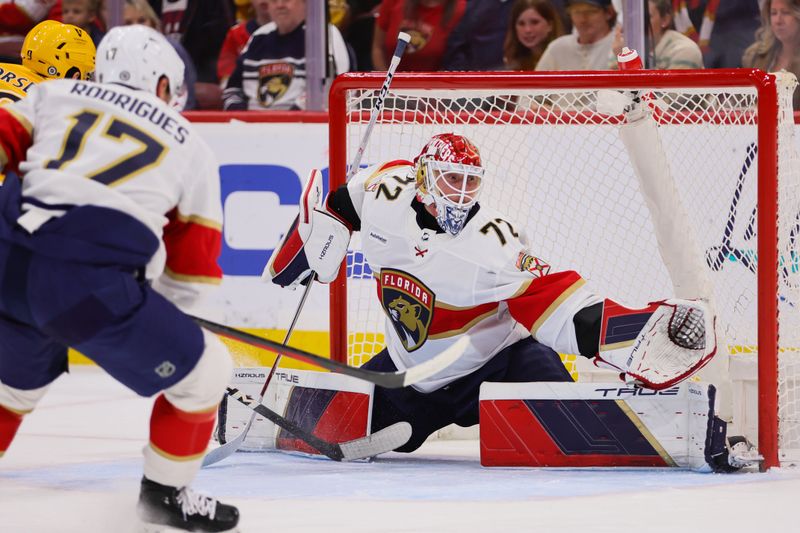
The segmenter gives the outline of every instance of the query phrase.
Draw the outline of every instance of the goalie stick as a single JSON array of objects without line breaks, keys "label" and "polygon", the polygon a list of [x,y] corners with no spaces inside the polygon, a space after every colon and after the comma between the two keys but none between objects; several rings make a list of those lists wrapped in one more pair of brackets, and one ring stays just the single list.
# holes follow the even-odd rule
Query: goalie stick
[{"label": "goalie stick", "polygon": [[431,376],[444,369],[461,356],[469,343],[469,338],[465,336],[452,345],[429,360],[404,370],[400,370],[393,372],[381,372],[355,367],[273,341],[227,326],[196,317],[191,317],[197,324],[218,335],[249,344],[253,346],[279,353],[283,356],[302,361],[331,371],[361,379],[385,388],[400,388],[414,384]]},{"label": "goalie stick", "polygon": [[[302,428],[294,422],[285,418],[258,401],[250,397],[237,389],[228,387],[226,392],[228,396],[235,399],[256,413],[271,421],[276,425],[286,430],[334,461],[350,461],[372,457],[379,454],[391,451],[403,445],[410,439],[412,431],[410,424],[406,422],[398,422],[368,436],[340,443],[336,443],[325,440]],[[206,454],[203,465],[212,464],[218,460],[208,460],[220,447]]]}]

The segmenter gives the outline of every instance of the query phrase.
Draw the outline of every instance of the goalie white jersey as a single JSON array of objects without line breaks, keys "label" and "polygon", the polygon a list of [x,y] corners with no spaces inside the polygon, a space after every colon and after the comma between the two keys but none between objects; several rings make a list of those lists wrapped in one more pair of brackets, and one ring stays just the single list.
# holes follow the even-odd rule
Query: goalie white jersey
[{"label": "goalie white jersey", "polygon": [[23,214],[18,222],[32,233],[49,220],[60,216],[73,206],[89,205],[112,209],[129,215],[145,225],[162,243],[147,265],[146,277],[157,282],[157,288],[177,303],[190,304],[208,285],[220,282],[221,272],[216,262],[220,250],[222,217],[219,188],[218,166],[206,143],[192,132],[187,120],[152,94],[122,86],[71,80],[54,80],[32,88],[27,98],[3,108],[4,119],[0,128],[0,163],[22,175]]},{"label": "goalie white jersey", "polygon": [[464,335],[469,335],[470,347],[461,358],[442,372],[415,386],[421,392],[430,392],[476,370],[502,349],[529,335],[562,353],[579,353],[572,317],[583,308],[602,301],[586,288],[584,280],[575,271],[553,272],[550,265],[530,251],[518,225],[484,204],[473,210],[464,229],[456,236],[433,229],[421,222],[428,213],[416,197],[413,167],[408,161],[397,161],[361,170],[346,186],[360,223],[362,246],[378,286],[378,295],[387,317],[385,331],[388,351],[395,365],[401,370],[419,364],[445,349]]}]

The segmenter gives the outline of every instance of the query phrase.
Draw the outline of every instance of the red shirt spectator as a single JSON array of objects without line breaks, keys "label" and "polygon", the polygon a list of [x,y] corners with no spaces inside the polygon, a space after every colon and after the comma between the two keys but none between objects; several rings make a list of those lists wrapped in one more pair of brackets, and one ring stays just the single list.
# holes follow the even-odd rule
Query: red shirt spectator
[{"label": "red shirt spectator", "polygon": [[221,85],[224,85],[236,67],[236,62],[240,54],[253,32],[260,27],[260,26],[254,18],[237,24],[228,31],[222,45],[217,63],[217,74]]},{"label": "red shirt spectator", "polygon": [[255,30],[270,21],[268,6],[268,0],[251,0],[247,3],[252,7],[253,17],[238,23],[228,30],[222,45],[217,63],[217,74],[220,81],[220,85],[224,86],[227,80],[234,71],[239,55]]},{"label": "red shirt spectator", "polygon": [[373,42],[373,66],[380,71],[386,69],[397,42],[397,34],[401,31],[408,33],[411,39],[398,70],[405,71],[436,71],[440,69],[448,36],[463,15],[466,7],[466,0],[382,0],[376,24]]}]

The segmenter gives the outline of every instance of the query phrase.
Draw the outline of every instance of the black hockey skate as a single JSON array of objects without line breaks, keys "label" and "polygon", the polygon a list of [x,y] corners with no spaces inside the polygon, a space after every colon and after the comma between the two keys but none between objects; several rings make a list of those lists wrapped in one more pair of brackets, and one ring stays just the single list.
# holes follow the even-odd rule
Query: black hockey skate
[{"label": "black hockey skate", "polygon": [[236,507],[220,503],[216,499],[197,493],[186,487],[179,488],[160,484],[143,477],[141,484],[138,506],[138,512],[143,524],[143,531],[150,533],[159,533],[171,531],[184,531],[210,533],[229,533],[238,531],[239,512]]}]

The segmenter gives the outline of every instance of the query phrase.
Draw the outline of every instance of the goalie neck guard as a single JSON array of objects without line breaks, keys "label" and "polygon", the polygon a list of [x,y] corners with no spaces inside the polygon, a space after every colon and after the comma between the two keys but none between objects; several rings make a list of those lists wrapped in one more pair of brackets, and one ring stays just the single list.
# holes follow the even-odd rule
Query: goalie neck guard
[{"label": "goalie neck guard", "polygon": [[434,135],[415,160],[417,193],[420,200],[427,206],[433,205],[437,222],[442,229],[453,235],[457,235],[465,224],[470,210],[477,202],[482,186],[484,173],[479,152],[476,146],[464,136],[453,133]]}]

